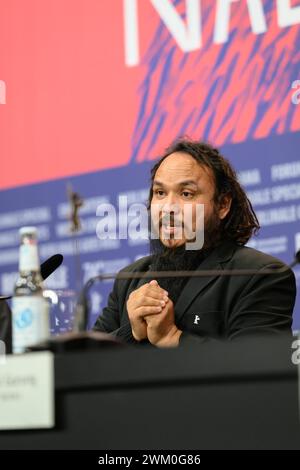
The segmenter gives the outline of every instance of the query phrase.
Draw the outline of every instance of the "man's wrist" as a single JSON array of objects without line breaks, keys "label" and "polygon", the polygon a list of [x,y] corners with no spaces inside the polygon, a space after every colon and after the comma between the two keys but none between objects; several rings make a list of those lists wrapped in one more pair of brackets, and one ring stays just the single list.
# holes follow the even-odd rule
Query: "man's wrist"
[{"label": "man's wrist", "polygon": [[182,330],[178,329],[175,324],[174,326],[165,337],[158,341],[155,345],[155,346],[164,348],[165,347],[177,347],[179,344],[180,337],[182,333]]},{"label": "man's wrist", "polygon": [[132,331],[132,335],[135,341],[140,342],[141,341],[135,334],[133,328]]},{"label": "man's wrist", "polygon": [[137,342],[141,342],[145,340],[146,338],[147,340],[147,336],[141,337],[139,337],[139,336],[135,334],[134,330],[131,328],[132,335],[135,341]]}]

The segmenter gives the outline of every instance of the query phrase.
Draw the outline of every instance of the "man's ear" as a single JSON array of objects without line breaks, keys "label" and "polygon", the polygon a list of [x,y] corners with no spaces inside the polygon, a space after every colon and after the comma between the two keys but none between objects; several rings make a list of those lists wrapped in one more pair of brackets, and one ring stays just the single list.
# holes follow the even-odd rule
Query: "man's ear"
[{"label": "man's ear", "polygon": [[229,212],[231,207],[232,199],[230,195],[224,195],[221,200],[219,204],[219,208],[218,213],[220,219],[222,220],[226,217]]}]

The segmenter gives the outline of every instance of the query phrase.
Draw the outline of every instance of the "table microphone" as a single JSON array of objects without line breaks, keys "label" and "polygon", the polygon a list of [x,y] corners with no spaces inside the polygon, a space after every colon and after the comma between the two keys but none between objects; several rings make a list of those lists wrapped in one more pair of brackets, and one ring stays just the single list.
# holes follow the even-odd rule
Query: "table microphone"
[{"label": "table microphone", "polygon": [[[40,271],[42,279],[44,280],[47,278],[62,264],[63,260],[63,255],[59,254],[54,254],[56,255],[53,255],[42,263],[40,267]],[[3,300],[7,300],[12,298],[12,296],[10,295],[0,295],[0,301]]]},{"label": "table microphone", "polygon": [[[10,309],[8,305],[5,301],[13,297],[9,295],[4,296],[2,294],[0,297],[0,339],[5,342],[7,354],[12,352],[12,317]],[[60,266],[63,260],[63,256],[60,254],[55,254],[42,263],[40,267],[41,276],[44,281],[47,278]]]}]

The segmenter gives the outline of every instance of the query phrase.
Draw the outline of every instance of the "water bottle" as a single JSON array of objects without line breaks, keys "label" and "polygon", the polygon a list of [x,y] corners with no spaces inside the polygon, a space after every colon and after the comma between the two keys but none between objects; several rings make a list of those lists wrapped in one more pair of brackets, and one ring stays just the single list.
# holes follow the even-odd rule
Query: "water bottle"
[{"label": "water bottle", "polygon": [[49,321],[49,305],[43,294],[43,289],[38,250],[37,235],[37,229],[34,227],[22,227],[20,230],[19,272],[19,276],[16,282],[12,302],[12,319],[13,353],[24,353],[27,347],[35,344],[46,339],[49,335],[50,328]]}]

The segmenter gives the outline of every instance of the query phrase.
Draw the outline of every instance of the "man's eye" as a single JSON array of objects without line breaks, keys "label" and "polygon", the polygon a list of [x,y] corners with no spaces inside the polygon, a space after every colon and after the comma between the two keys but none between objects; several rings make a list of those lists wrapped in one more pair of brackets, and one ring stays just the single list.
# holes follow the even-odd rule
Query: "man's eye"
[{"label": "man's eye", "polygon": [[193,197],[193,193],[192,193],[188,191],[183,191],[182,194],[184,198],[191,198]]},{"label": "man's eye", "polygon": [[164,195],[164,191],[160,190],[155,190],[155,195],[162,197]]}]

